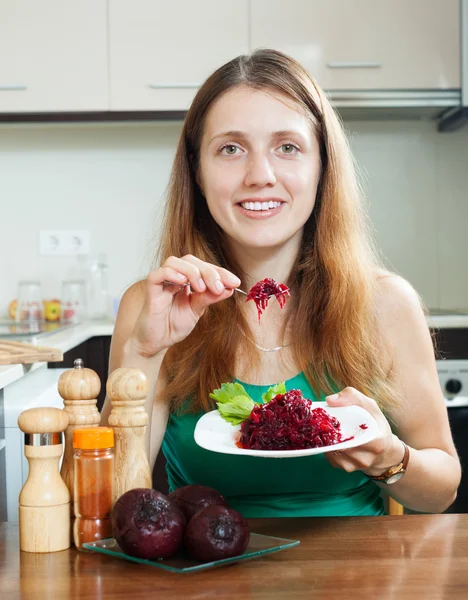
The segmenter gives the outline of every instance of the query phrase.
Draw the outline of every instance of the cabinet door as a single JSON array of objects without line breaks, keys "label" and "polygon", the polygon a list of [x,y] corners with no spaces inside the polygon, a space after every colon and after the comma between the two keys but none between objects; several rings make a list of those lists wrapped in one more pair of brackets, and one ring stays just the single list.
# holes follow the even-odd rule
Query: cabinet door
[{"label": "cabinet door", "polygon": [[459,38],[460,0],[305,0],[251,0],[251,47],[272,47],[291,55],[307,68],[323,88],[331,90],[428,89],[460,88],[460,42]]},{"label": "cabinet door", "polygon": [[1,0],[0,5],[0,112],[50,112],[108,110],[107,79],[106,0]]},{"label": "cabinet door", "polygon": [[110,70],[111,110],[183,110],[187,109],[199,86],[211,72],[229,60],[248,51],[248,0],[241,0],[234,3],[215,0],[174,0],[168,3],[160,0],[110,0]]}]

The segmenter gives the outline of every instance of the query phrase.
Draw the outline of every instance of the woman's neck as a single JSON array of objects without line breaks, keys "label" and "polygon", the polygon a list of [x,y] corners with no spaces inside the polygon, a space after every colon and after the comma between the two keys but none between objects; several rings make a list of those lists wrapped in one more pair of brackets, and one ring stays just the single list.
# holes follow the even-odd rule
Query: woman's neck
[{"label": "woman's neck", "polygon": [[257,282],[268,277],[274,279],[279,283],[286,283],[289,277],[296,260],[300,248],[301,236],[297,235],[290,239],[280,246],[272,248],[256,248],[237,245],[234,241],[230,240],[229,246],[244,276],[240,274],[242,282],[242,289],[247,291]]}]

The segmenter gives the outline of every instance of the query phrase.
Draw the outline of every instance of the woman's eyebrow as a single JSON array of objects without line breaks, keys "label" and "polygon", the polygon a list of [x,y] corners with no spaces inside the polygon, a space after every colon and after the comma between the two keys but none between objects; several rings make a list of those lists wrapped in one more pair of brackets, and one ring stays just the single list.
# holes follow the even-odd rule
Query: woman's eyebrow
[{"label": "woman's eyebrow", "polygon": [[[249,139],[249,134],[238,130],[230,130],[216,135],[212,137],[208,144],[210,144],[215,140],[219,138],[223,138],[230,137],[245,140]],[[298,136],[304,139],[304,136],[299,132],[295,130],[279,130],[271,134],[271,137],[275,139],[278,138],[294,136]]]},{"label": "woman's eyebrow", "polygon": [[277,131],[272,134],[274,138],[298,137],[305,141],[306,141],[306,139],[303,134],[296,130],[280,130],[282,131]]},{"label": "woman's eyebrow", "polygon": [[241,131],[231,130],[232,131],[228,131],[218,134],[217,134],[210,139],[209,144],[210,144],[215,140],[219,138],[232,137],[234,137],[240,139],[248,139],[248,136],[249,137],[247,133]]}]

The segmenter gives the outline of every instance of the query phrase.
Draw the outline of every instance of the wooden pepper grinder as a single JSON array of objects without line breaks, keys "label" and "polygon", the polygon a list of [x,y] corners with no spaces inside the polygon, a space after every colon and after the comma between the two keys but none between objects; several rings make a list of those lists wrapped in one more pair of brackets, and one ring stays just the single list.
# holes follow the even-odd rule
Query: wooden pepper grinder
[{"label": "wooden pepper grinder", "polygon": [[18,418],[18,426],[25,434],[25,455],[29,463],[29,474],[19,496],[20,547],[21,551],[43,553],[64,550],[70,546],[70,496],[69,491],[59,472],[59,461],[63,451],[63,432],[68,424],[68,416],[63,410],[55,408],[34,408],[23,411]]},{"label": "wooden pepper grinder", "polygon": [[119,368],[111,373],[107,381],[106,390],[112,404],[112,408],[109,418],[109,425],[114,428],[115,451],[114,502],[123,494],[132,488],[152,488],[152,478],[145,447],[145,435],[148,422],[148,416],[144,408],[144,404],[148,394],[148,381],[146,376],[141,370],[133,368]]},{"label": "wooden pepper grinder", "polygon": [[71,516],[74,517],[73,499],[74,495],[73,444],[73,431],[78,428],[97,427],[100,421],[100,415],[96,405],[101,386],[100,378],[95,371],[83,367],[83,360],[79,358],[74,361],[74,368],[64,372],[60,377],[58,383],[58,391],[64,402],[64,411],[68,414],[69,424],[65,433],[65,451],[61,469],[61,475],[69,490],[71,499]]}]

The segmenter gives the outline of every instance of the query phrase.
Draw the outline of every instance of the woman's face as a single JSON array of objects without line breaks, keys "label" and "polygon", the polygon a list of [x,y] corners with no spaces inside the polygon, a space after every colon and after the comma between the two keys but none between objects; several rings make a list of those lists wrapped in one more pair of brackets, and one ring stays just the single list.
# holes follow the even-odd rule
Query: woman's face
[{"label": "woman's face", "polygon": [[320,173],[320,161],[319,148],[310,120],[291,100],[267,92],[240,86],[224,94],[214,105],[207,116],[200,151],[200,167],[198,180],[213,218],[232,241],[244,247],[265,248],[281,245],[296,237],[299,242],[305,224],[313,210]]}]

